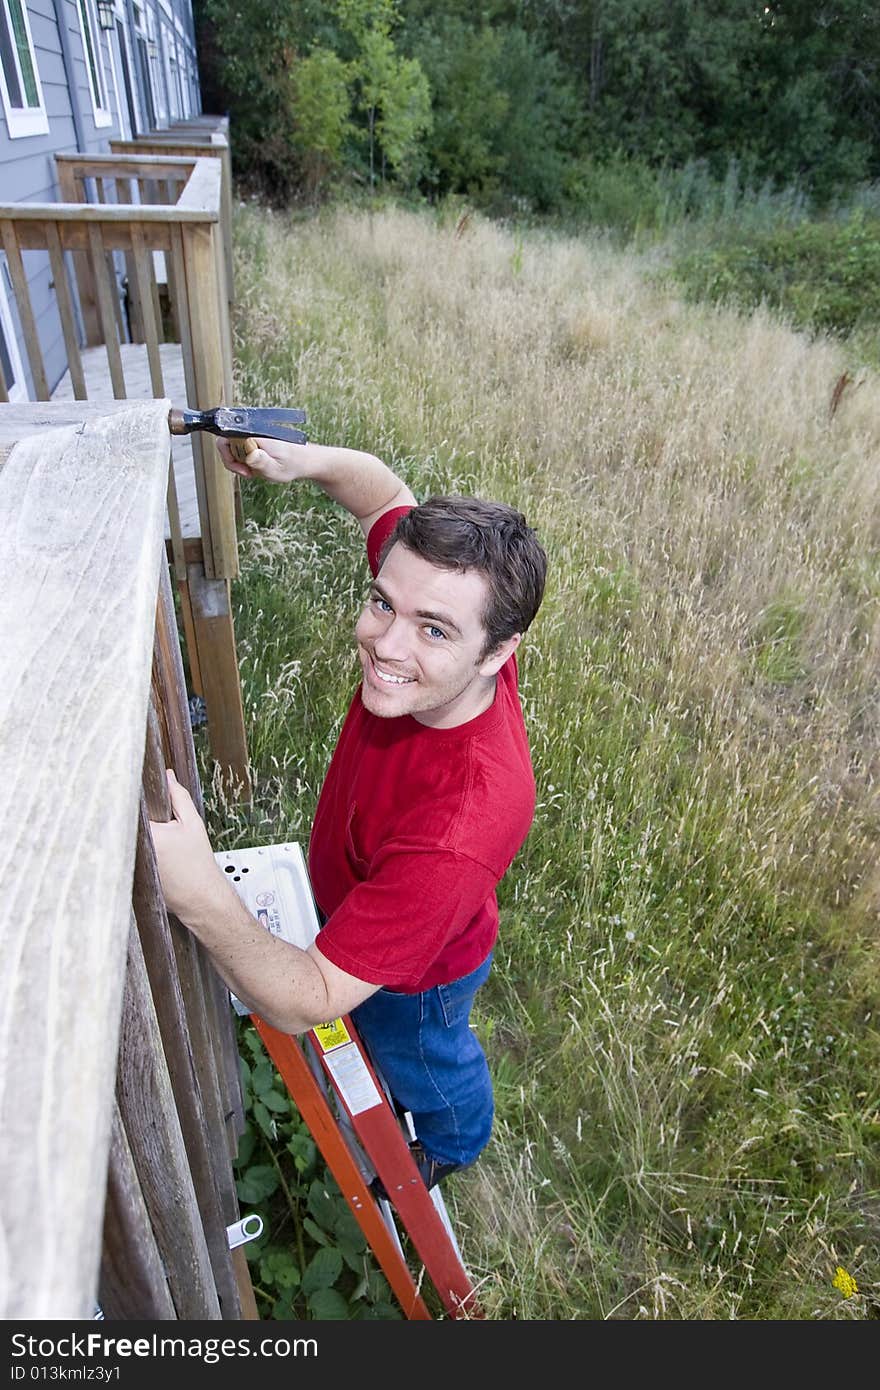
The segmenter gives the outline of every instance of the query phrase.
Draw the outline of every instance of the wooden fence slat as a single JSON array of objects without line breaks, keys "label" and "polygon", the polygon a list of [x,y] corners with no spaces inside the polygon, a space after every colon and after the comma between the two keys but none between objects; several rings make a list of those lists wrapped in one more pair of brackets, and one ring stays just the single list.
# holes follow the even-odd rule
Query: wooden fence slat
[{"label": "wooden fence slat", "polygon": [[94,270],[98,305],[113,390],[115,399],[126,399],[126,391],[113,305],[114,291],[110,281],[106,255],[100,227],[90,223],[88,228],[92,265]]},{"label": "wooden fence slat", "polygon": [[194,1003],[187,1004],[175,966],[175,952],[169,920],[165,911],[149,831],[145,804],[142,800],[133,890],[134,911],[162,1044],[204,1238],[223,1317],[236,1319],[240,1311],[238,1289],[226,1237],[226,1226],[238,1218],[237,1204],[230,1214],[223,1211],[221,1188],[231,1170],[228,1151],[217,1154],[212,1145],[209,1121],[204,1100],[213,1080],[197,1067],[190,1038]]},{"label": "wooden fence slat", "polygon": [[186,581],[186,558],[175,475],[173,455],[169,449],[169,459],[167,497],[166,505],[169,524],[172,559],[175,577],[178,582]]},{"label": "wooden fence slat", "polygon": [[46,227],[47,244],[64,339],[68,365],[75,399],[82,400],[88,398],[71,298],[57,224],[48,223]]},{"label": "wooden fence slat", "polygon": [[156,1241],[164,1265],[179,1320],[220,1319],[221,1311],[164,1053],[139,935],[132,915],[120,1032],[117,1098]]},{"label": "wooden fence slat", "polygon": [[[88,252],[82,248],[72,251],[79,304],[83,321],[86,346],[94,346],[100,342],[100,334],[94,278]],[[56,159],[56,167],[62,200],[69,205],[84,201],[84,193],[77,181],[72,166]]]},{"label": "wooden fence slat", "polygon": [[[180,332],[180,340],[188,406],[197,406],[197,384],[194,360],[194,350],[189,311],[186,296],[186,279],[181,228],[173,227],[171,241],[171,259],[176,296],[176,309]],[[213,446],[201,432],[191,435],[195,487],[205,568],[209,573],[213,573],[214,563],[205,479],[205,460]]]},{"label": "wooden fence slat", "polygon": [[127,327],[124,319],[121,298],[117,288],[116,269],[112,252],[108,251],[105,256],[105,262],[107,269],[108,283],[111,288],[111,301],[116,329],[117,342],[121,343],[127,341]]},{"label": "wooden fence slat", "polygon": [[[221,312],[218,316],[219,337],[222,348],[224,391],[224,399],[229,403],[233,396],[233,355],[231,326],[228,314]],[[229,300],[222,237],[220,227],[216,225],[210,228],[213,264],[215,271],[215,290],[220,304],[225,308]],[[235,504],[237,475],[227,475],[232,479],[233,509]],[[235,534],[236,522],[234,518],[233,523],[233,533]]]},{"label": "wooden fence slat", "polygon": [[134,268],[141,319],[147,351],[153,395],[160,399],[165,395],[159,349],[159,336],[154,298],[155,280],[150,253],[146,250],[142,233],[139,227],[133,225],[131,230]]},{"label": "wooden fence slat", "polygon": [[[163,711],[162,742],[167,766],[172,766],[178,779],[188,789],[204,819],[204,808],[198,774],[176,618],[170,584],[164,577],[160,587],[156,628],[156,654],[154,664],[154,704]],[[237,1046],[227,988],[203,951],[199,950],[206,998],[210,1013],[208,1034],[214,1048],[217,1074],[221,1092],[221,1112],[226,1126],[230,1153],[237,1152],[237,1140],[245,1124]]]},{"label": "wooden fence slat", "polygon": [[48,400],[50,396],[40,344],[15,224],[5,219],[0,222],[0,230],[24,336],[36,394],[39,400]]},{"label": "wooden fence slat", "polygon": [[[0,677],[0,847],[0,1183],[8,1198],[0,1205],[0,1318],[91,1318],[98,1281],[102,1213],[110,1140],[118,1034],[131,906],[131,891],[159,568],[163,558],[168,401],[150,401],[75,425],[19,439],[0,472],[0,649],[3,665]],[[18,418],[20,432],[50,406],[4,405],[6,429]]]},{"label": "wooden fence slat", "polygon": [[98,1297],[104,1318],[111,1320],[172,1320],[176,1318],[174,1305],[118,1106],[114,1104],[113,1120],[103,1232],[103,1245]]},{"label": "wooden fence slat", "polygon": [[[206,1122],[214,1152],[227,1225],[238,1217],[238,1209],[231,1170],[220,1154],[235,1152],[237,1134],[243,1126],[243,1118],[239,1068],[228,992],[196,939],[172,921],[172,940],[182,979],[192,984],[187,994],[191,1041],[203,1082]],[[189,790],[202,816],[204,812],[196,764],[173,602],[167,577],[163,577],[158,600],[153,675],[153,698],[151,707],[158,719],[155,738],[151,718],[145,753],[145,789],[153,784],[155,801],[152,819],[166,819],[171,816],[164,771],[169,765]],[[193,972],[198,974],[202,987],[192,983]],[[194,1008],[198,1000],[205,1001],[200,1009]]]}]

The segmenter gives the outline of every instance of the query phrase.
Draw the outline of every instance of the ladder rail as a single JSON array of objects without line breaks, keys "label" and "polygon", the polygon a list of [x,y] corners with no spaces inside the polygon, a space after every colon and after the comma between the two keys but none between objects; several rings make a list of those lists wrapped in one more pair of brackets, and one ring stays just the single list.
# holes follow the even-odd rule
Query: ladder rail
[{"label": "ladder rail", "polygon": [[397,1244],[386,1226],[374,1197],[370,1192],[340,1132],[336,1119],[310,1070],[301,1045],[292,1035],[281,1033],[253,1013],[251,1018],[267,1050],[297,1106],[349,1206],[407,1319],[412,1320],[429,1320],[431,1315],[418,1290]]}]

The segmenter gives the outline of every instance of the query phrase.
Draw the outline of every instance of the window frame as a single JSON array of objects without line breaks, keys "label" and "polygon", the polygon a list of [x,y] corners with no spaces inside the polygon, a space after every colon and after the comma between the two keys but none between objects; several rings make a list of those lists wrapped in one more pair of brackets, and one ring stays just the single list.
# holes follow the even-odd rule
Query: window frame
[{"label": "window frame", "polygon": [[[49,130],[49,121],[37,62],[36,51],[30,24],[26,0],[19,0],[39,104],[34,106],[13,107],[7,84],[6,69],[0,61],[0,91],[10,139],[16,139],[47,134]],[[15,34],[9,0],[0,0],[3,5],[20,92],[25,95],[25,84],[15,44]]]},{"label": "window frame", "polygon": [[[83,48],[83,59],[86,70],[87,85],[90,97],[95,125],[100,128],[111,126],[114,118],[110,104],[110,91],[104,54],[101,38],[104,32],[98,24],[93,0],[76,0],[75,4]],[[95,74],[99,82],[103,83],[104,93],[97,93],[94,88],[92,65],[89,58],[89,50],[94,56]],[[108,105],[102,106],[99,101],[101,94]],[[88,35],[84,25],[88,24]]]}]

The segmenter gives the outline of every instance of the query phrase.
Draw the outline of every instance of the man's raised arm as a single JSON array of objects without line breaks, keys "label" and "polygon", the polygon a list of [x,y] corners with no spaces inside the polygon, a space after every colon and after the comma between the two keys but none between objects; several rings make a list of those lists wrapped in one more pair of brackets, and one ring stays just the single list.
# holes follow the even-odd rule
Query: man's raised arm
[{"label": "man's raised arm", "polygon": [[247,464],[233,458],[227,440],[220,438],[215,441],[219,453],[227,469],[247,478],[259,478],[269,482],[311,481],[358,519],[366,536],[376,520],[386,512],[397,507],[415,505],[416,499],[408,487],[387,465],[371,454],[351,449],[310,443],[303,445],[268,439],[258,439],[258,450],[248,455]]}]

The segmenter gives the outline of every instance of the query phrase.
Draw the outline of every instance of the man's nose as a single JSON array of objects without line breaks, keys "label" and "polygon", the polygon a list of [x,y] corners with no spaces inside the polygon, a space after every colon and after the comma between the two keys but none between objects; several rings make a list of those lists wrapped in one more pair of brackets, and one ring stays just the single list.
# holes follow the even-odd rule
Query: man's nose
[{"label": "man's nose", "polygon": [[403,662],[407,660],[409,649],[409,638],[405,624],[395,615],[391,620],[388,625],[374,642],[374,653],[381,660]]}]

